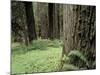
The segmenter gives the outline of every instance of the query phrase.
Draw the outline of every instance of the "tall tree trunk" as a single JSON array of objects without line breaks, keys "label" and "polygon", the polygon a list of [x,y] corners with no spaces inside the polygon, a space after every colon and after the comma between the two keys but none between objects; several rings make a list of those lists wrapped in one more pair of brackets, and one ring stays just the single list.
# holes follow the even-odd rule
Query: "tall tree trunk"
[{"label": "tall tree trunk", "polygon": [[29,38],[29,42],[31,43],[33,39],[37,39],[36,30],[35,29],[35,25],[34,14],[33,9],[32,2],[24,2],[25,4],[26,13],[27,21],[28,32]]},{"label": "tall tree trunk", "polygon": [[47,3],[38,3],[38,7],[40,12],[38,12],[39,14],[40,26],[40,34],[41,38],[46,39],[44,38],[48,38],[48,25],[47,24],[48,20],[47,15],[48,15],[47,11],[48,13],[47,7],[48,9]]},{"label": "tall tree trunk", "polygon": [[11,24],[12,28],[12,32],[13,34],[14,32],[14,37],[13,35],[12,33],[12,39],[13,38],[20,40],[19,39],[22,41],[27,45],[28,45],[28,41],[27,28],[26,15],[24,3],[19,1],[11,1],[11,10],[12,8],[11,14],[12,12],[11,18],[12,26]]},{"label": "tall tree trunk", "polygon": [[48,6],[48,11],[49,23],[48,34],[48,38],[53,39],[53,16],[54,4],[53,3],[49,3]]},{"label": "tall tree trunk", "polygon": [[61,38],[60,36],[61,39],[63,35],[63,4],[60,4],[59,7],[59,18],[60,30],[60,34]]},{"label": "tall tree trunk", "polygon": [[[66,54],[68,53],[72,50],[79,50],[86,56],[88,61],[89,61],[89,63],[91,66],[87,68],[93,69],[91,68],[95,68],[96,67],[92,67],[93,63],[94,60],[95,62],[96,53],[95,55],[96,51],[95,46],[96,37],[95,39],[96,31],[95,16],[96,12],[95,14],[96,9],[95,11],[95,6],[82,6],[68,5],[64,5],[63,19],[64,29],[64,47],[63,51],[66,52],[62,54]],[[78,62],[78,60],[74,60],[76,61],[77,64]]]},{"label": "tall tree trunk", "polygon": [[60,28],[59,24],[60,26],[59,21],[59,4],[54,4],[53,17],[53,21],[54,19],[53,24],[53,38],[58,39],[60,38]]},{"label": "tall tree trunk", "polygon": [[58,26],[57,34],[57,38],[60,39],[60,21],[61,23],[60,14],[60,4],[58,4],[57,9],[58,7],[57,11],[58,13],[57,14],[58,22],[57,26]]}]

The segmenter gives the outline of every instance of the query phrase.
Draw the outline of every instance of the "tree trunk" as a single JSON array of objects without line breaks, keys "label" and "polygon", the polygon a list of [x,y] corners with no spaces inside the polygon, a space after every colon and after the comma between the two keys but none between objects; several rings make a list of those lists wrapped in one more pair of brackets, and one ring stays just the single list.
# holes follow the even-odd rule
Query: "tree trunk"
[{"label": "tree trunk", "polygon": [[[96,9],[95,11],[95,6],[82,6],[68,5],[64,5],[63,19],[64,29],[64,48],[66,48],[62,51],[66,53],[65,54],[69,53],[72,50],[80,50],[86,57],[89,62],[89,63],[91,66],[87,68],[93,69],[91,68],[95,68],[96,67],[92,67],[93,61],[95,61],[96,53],[95,55],[96,51],[95,46],[96,37],[95,39],[96,31],[95,16],[96,12],[95,14]],[[75,60],[77,61],[79,60]],[[75,62],[77,63],[79,62]]]},{"label": "tree trunk", "polygon": [[[11,20],[12,26],[11,24],[12,28],[12,40],[14,37],[15,41],[17,39],[23,41],[27,46],[28,44],[28,39],[27,30],[27,26],[26,22],[27,24],[26,19],[26,15],[24,3],[19,1],[12,1],[11,4],[11,9],[12,9],[11,13],[12,11]],[[14,35],[13,36],[13,34],[14,34]],[[18,41],[17,40],[17,42],[18,42]]]},{"label": "tree trunk", "polygon": [[58,26],[57,29],[57,39],[60,39],[60,21],[61,23],[60,14],[60,4],[58,4],[57,7],[57,13],[58,11],[57,16],[58,21],[57,26]]},{"label": "tree trunk", "polygon": [[35,25],[34,14],[33,9],[32,2],[24,2],[25,4],[26,13],[27,21],[28,32],[29,40],[30,44],[31,43],[33,39],[37,39],[36,30],[35,29]]},{"label": "tree trunk", "polygon": [[47,11],[48,13],[47,6],[48,8],[47,3],[38,3],[38,7],[40,12],[38,12],[39,14],[40,26],[39,31],[40,29],[40,34],[41,38],[45,39],[48,38],[48,25],[47,24],[48,20],[47,15],[48,15]]},{"label": "tree trunk", "polygon": [[62,38],[63,34],[63,5],[61,3],[59,6],[59,18],[60,30],[60,38]]},{"label": "tree trunk", "polygon": [[58,39],[60,38],[60,22],[59,17],[60,19],[59,10],[59,4],[54,4],[53,17],[53,21],[54,19],[53,24],[53,38]]},{"label": "tree trunk", "polygon": [[53,3],[49,3],[48,6],[48,11],[49,23],[48,34],[48,38],[53,39],[53,16],[54,4]]}]

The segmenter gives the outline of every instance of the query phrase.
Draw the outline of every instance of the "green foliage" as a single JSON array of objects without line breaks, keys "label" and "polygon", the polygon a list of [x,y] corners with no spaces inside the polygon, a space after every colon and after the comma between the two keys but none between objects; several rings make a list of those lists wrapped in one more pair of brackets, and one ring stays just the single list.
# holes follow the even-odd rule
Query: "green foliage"
[{"label": "green foliage", "polygon": [[25,53],[32,50],[48,50],[48,47],[58,48],[61,47],[62,41],[60,40],[53,40],[53,41],[46,39],[40,39],[40,38],[37,40],[33,40],[31,45],[28,46],[28,47],[23,44],[25,43],[17,43],[17,42],[12,44],[12,53],[15,54],[13,53],[17,54],[20,54]]},{"label": "green foliage", "polygon": [[36,40],[33,40],[31,47],[28,48],[36,50],[38,49],[41,50],[47,50],[48,47],[52,47],[56,48],[60,47],[60,45],[62,42],[58,40],[53,40],[53,41],[46,39],[40,39]]},{"label": "green foliage", "polygon": [[83,54],[78,50],[73,50],[68,53],[68,57],[72,56],[76,56],[80,59],[78,60],[82,60],[87,66],[89,66],[89,62]]},{"label": "green foliage", "polygon": [[[67,56],[64,56],[62,60],[64,63],[63,62],[63,66],[62,70],[75,70],[82,69],[80,70],[84,69],[88,69],[89,67],[94,68],[96,64],[95,60],[94,62],[91,62],[94,64],[91,65],[89,61],[87,59],[84,54],[83,55],[81,51],[80,53],[80,50],[73,50],[69,52]],[[77,58],[76,59],[76,57],[77,57]],[[83,65],[83,63],[84,63],[84,64]]]},{"label": "green foliage", "polygon": [[[45,39],[46,40],[38,39],[39,40],[34,40],[32,44],[33,45],[31,45],[28,47],[27,47],[22,44],[16,43],[12,43],[12,65],[11,63],[12,70],[11,68],[12,74],[19,73],[29,73],[44,72],[52,72],[57,71],[58,65],[60,63],[61,53],[61,45],[60,47],[61,42],[56,40],[52,41]],[[44,47],[41,47],[42,46]]]},{"label": "green foliage", "polygon": [[68,70],[66,71],[78,70],[79,70],[79,67],[75,66],[72,64],[64,64],[63,69],[61,70],[65,71]]},{"label": "green foliage", "polygon": [[11,46],[12,54],[17,55],[15,54],[19,54],[26,53],[28,49],[23,43],[21,43],[15,42],[17,43],[13,43]]},{"label": "green foliage", "polygon": [[[51,72],[58,71],[58,70],[60,66],[61,65],[57,65],[60,64],[60,60],[62,51],[61,52],[62,48],[62,45],[61,47],[62,41],[60,40],[53,40],[53,41],[46,39],[37,39],[39,40],[34,40],[32,43],[32,45],[29,45],[27,48],[24,44],[20,43],[22,44],[18,43],[12,43],[12,66],[11,64],[12,68],[12,73],[29,73],[44,72]],[[83,53],[79,51],[81,50],[71,50],[68,54],[68,55],[63,57],[62,61],[64,62],[63,67],[60,71],[76,70],[83,69],[88,69],[85,67],[89,67],[91,66],[89,62],[86,57],[82,54]],[[75,62],[75,60],[74,60],[77,56],[77,60],[81,61],[79,62]],[[95,63],[94,61],[92,65],[95,66],[96,61]],[[79,65],[75,65],[75,63],[77,64]],[[79,66],[82,65],[81,67]],[[73,60],[73,64],[72,62]],[[82,64],[83,63],[85,64]]]}]

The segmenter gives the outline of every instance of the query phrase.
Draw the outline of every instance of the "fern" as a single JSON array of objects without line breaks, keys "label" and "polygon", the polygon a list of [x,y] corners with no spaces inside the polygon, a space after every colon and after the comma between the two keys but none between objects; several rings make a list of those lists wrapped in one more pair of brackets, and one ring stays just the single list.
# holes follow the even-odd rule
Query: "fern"
[{"label": "fern", "polygon": [[70,60],[70,59],[68,56],[64,56],[62,59],[62,61],[66,61],[66,62]]},{"label": "fern", "polygon": [[[63,64],[62,70],[77,70],[80,69],[83,70],[83,69],[86,69],[91,67],[95,68],[96,62],[95,61],[92,63],[92,65],[90,63],[87,59],[84,54],[82,54],[82,52],[80,52],[79,50],[73,50],[69,52],[66,56],[63,57],[62,60],[64,63]],[[71,61],[73,61],[74,57],[78,57],[78,60],[81,60],[79,63],[83,62],[84,63],[84,65],[83,64],[82,65],[77,63],[77,65],[74,64],[74,63],[70,63]],[[83,67],[79,67],[78,65],[82,66],[83,65]],[[84,66],[85,65],[85,66]]]},{"label": "fern", "polygon": [[72,50],[74,51],[70,51],[68,54],[68,57],[74,56],[78,56],[77,57],[81,59],[79,60],[82,60],[85,64],[86,62],[86,66],[89,66],[88,60],[86,58],[81,52],[77,50]]},{"label": "fern", "polygon": [[64,64],[63,68],[61,69],[64,70],[78,70],[80,68],[71,64]]}]

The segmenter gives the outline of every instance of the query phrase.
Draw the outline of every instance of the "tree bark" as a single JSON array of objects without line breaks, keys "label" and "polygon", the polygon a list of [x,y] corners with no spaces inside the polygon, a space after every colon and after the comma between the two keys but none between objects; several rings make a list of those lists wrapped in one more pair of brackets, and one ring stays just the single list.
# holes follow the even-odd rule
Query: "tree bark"
[{"label": "tree bark", "polygon": [[[12,40],[14,38],[16,40],[16,38],[18,43],[19,42],[18,39],[19,40],[23,41],[28,47],[28,37],[27,28],[26,15],[24,3],[19,1],[11,1],[11,10],[12,8],[11,13],[12,13],[11,16],[11,20],[12,26],[11,24],[12,28]],[[14,36],[13,34],[14,32]],[[15,41],[15,42],[16,42],[16,41]]]},{"label": "tree bark", "polygon": [[53,38],[58,39],[60,38],[60,22],[59,17],[60,19],[59,10],[59,4],[54,4],[53,17],[53,21],[54,19],[53,24]]},{"label": "tree bark", "polygon": [[[83,6],[78,5],[80,6],[70,5],[64,5],[63,19],[64,29],[64,45],[65,51],[64,49],[65,54],[69,53],[72,50],[79,50],[86,56],[88,61],[90,62],[88,63],[92,66],[88,68],[91,69],[96,67],[92,67],[93,61],[95,61],[96,56],[95,52],[96,54],[95,44],[96,40],[95,35],[96,37],[96,23],[95,25],[96,20],[95,15],[96,13],[95,6],[85,6],[81,5]],[[78,63],[77,61],[76,63]]]},{"label": "tree bark", "polygon": [[48,12],[47,7],[48,9],[47,3],[38,3],[38,7],[40,12],[39,11],[39,15],[40,25],[39,23],[40,27],[39,25],[40,35],[42,39],[44,39],[48,38],[48,23],[47,25],[48,21],[48,18],[47,17],[48,13],[46,12]]},{"label": "tree bark", "polygon": [[49,23],[48,34],[48,38],[53,39],[53,16],[54,4],[53,3],[49,3],[48,6],[48,11]]},{"label": "tree bark", "polygon": [[27,22],[28,31],[29,41],[31,44],[32,40],[37,39],[36,31],[35,26],[34,14],[33,9],[32,2],[25,2],[24,1],[25,5],[26,12]]}]

